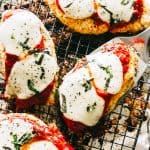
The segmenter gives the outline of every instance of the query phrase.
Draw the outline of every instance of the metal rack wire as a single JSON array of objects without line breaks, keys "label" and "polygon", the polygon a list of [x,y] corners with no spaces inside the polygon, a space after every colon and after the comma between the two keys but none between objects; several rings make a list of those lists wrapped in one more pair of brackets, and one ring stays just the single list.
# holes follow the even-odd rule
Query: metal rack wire
[{"label": "metal rack wire", "polygon": [[[53,107],[46,106],[37,106],[28,111],[38,116],[42,119],[47,122],[55,122],[68,139],[76,148],[78,150],[86,149],[87,150],[113,150],[128,150],[135,149],[136,144],[137,140],[143,120],[145,120],[145,113],[146,105],[150,96],[150,69],[149,67],[140,80],[137,85],[132,91],[125,99],[121,100],[116,108],[110,115],[103,119],[101,123],[96,126],[94,130],[92,129],[87,129],[91,132],[84,133],[77,136],[76,134],[69,132],[63,121],[58,108],[59,106],[57,102]],[[73,66],[76,60],[89,53],[102,44],[114,37],[115,35],[108,33],[99,36],[89,35],[81,35],[77,33],[72,33],[54,17],[50,13],[49,11],[45,11],[44,16],[40,14],[46,6],[44,4],[41,0],[0,0],[0,15],[5,9],[16,8],[25,8],[30,10],[37,14],[42,19],[53,38],[55,42],[57,55],[60,68],[62,68],[62,66]],[[44,22],[51,17],[51,23]],[[4,90],[1,84],[0,85],[0,90]],[[133,114],[137,111],[137,116]],[[47,7],[46,10],[50,10]],[[6,107],[6,111],[7,109],[10,107]],[[72,68],[69,67],[68,70]]]}]

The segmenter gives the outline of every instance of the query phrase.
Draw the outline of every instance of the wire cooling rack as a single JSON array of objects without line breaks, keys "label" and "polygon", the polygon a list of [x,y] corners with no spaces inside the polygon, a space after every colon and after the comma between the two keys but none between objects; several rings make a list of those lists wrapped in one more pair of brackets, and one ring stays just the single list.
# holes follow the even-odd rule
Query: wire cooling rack
[{"label": "wire cooling rack", "polygon": [[[145,119],[146,121],[145,112],[147,103],[150,97],[150,68],[148,68],[140,80],[135,88],[123,99],[119,103],[114,111],[109,115],[101,120],[96,127],[92,128],[88,128],[86,132],[77,135],[73,133],[69,132],[63,121],[61,114],[59,110],[59,105],[58,101],[54,106],[36,106],[29,110],[23,112],[29,112],[36,115],[48,123],[55,122],[60,129],[66,136],[69,142],[78,150],[127,150],[135,149],[135,148],[142,123]],[[60,68],[59,76],[61,81],[63,75],[73,67],[77,59],[81,58],[95,49],[107,41],[116,36],[109,33],[104,34],[99,36],[89,35],[82,35],[77,33],[73,33],[66,27],[59,22],[50,12],[48,7],[40,0],[0,0],[0,16],[4,10],[18,8],[23,8],[28,9],[32,11],[39,16],[52,36],[56,46],[56,51]],[[15,109],[10,105],[1,100],[0,105],[1,110],[11,112]],[[3,93],[3,83],[0,83],[0,89]],[[0,80],[2,82],[4,80]]]}]

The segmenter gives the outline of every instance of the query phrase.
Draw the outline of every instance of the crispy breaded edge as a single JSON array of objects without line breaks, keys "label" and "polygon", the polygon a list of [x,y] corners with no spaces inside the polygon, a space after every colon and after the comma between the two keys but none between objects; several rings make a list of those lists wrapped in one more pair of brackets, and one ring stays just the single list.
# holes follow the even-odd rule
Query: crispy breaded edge
[{"label": "crispy breaded edge", "polygon": [[108,25],[104,23],[105,24],[99,24],[99,25],[94,23],[94,20],[90,18],[84,19],[80,20],[82,19],[75,19],[67,18],[64,14],[57,6],[53,0],[44,0],[44,1],[50,8],[52,13],[64,24],[74,31],[77,32],[84,34],[96,34],[94,35],[101,34],[107,32],[109,28],[108,29]]},{"label": "crispy breaded edge", "polygon": [[60,21],[71,29],[76,32],[78,32],[82,34],[94,34],[96,35],[104,33],[110,31],[108,32],[117,33],[125,33],[123,32],[135,33],[144,29],[150,26],[150,19],[149,17],[149,21],[146,16],[150,16],[150,6],[147,5],[145,1],[147,0],[144,0],[144,10],[143,14],[141,18],[133,22],[122,25],[124,26],[116,27],[112,27],[112,28],[108,26],[108,25],[104,23],[100,24],[95,24],[93,19],[92,18],[82,19],[74,19],[66,17],[64,13],[59,9],[54,0],[44,0],[45,3],[49,6],[51,11]]},{"label": "crispy breaded edge", "polygon": [[130,59],[128,72],[125,74],[123,84],[120,91],[119,90],[118,94],[113,95],[109,102],[108,108],[106,109],[105,114],[106,115],[110,113],[116,106],[116,105],[124,95],[126,95],[128,91],[131,91],[129,90],[133,87],[134,81],[136,74],[136,70],[138,66],[138,57],[134,51],[133,51],[131,47],[130,54]]}]

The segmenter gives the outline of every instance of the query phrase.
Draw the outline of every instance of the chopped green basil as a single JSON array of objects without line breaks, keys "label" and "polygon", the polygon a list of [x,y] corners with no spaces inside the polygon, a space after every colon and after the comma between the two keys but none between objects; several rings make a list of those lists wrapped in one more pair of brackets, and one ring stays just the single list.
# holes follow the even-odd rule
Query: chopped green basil
[{"label": "chopped green basil", "polygon": [[45,75],[45,71],[43,67],[40,67],[42,74],[41,72],[40,79],[42,80],[43,79]]},{"label": "chopped green basil", "polygon": [[30,48],[27,44],[29,40],[29,38],[28,38],[23,42],[19,42],[19,45],[22,46],[23,49],[25,50],[29,50]]},{"label": "chopped green basil", "polygon": [[71,3],[70,3],[64,7],[66,8],[70,7],[73,3],[72,1]]},{"label": "chopped green basil", "polygon": [[41,65],[42,62],[44,58],[44,54],[42,54],[37,62],[36,60],[35,62],[37,65]]},{"label": "chopped green basil", "polygon": [[62,103],[61,110],[64,114],[65,113],[67,112],[66,99],[65,95],[61,94],[62,98]]},{"label": "chopped green basil", "polygon": [[30,80],[31,79],[27,80],[27,85],[29,89],[30,90],[36,94],[37,95],[39,95],[39,92],[36,88],[35,90],[34,83]]},{"label": "chopped green basil", "polygon": [[122,5],[126,5],[131,1],[129,0],[122,0],[121,3]]},{"label": "chopped green basil", "polygon": [[38,53],[34,53],[34,57],[37,58],[39,54]]},{"label": "chopped green basil", "polygon": [[3,149],[6,150],[12,150],[10,147],[4,146],[3,145]]},{"label": "chopped green basil", "polygon": [[93,105],[88,105],[87,108],[87,112],[91,112],[91,111],[95,110],[97,104],[96,103],[95,101]]},{"label": "chopped green basil", "polygon": [[106,67],[98,65],[99,67],[100,68],[104,70],[108,75],[108,78],[105,78],[106,82],[105,83],[105,89],[103,90],[107,91],[108,87],[109,87],[110,81],[113,77],[113,75],[110,70],[110,69],[109,65],[108,67]]},{"label": "chopped green basil", "polygon": [[12,143],[13,143],[16,150],[20,150],[20,147],[25,144],[32,139],[34,134],[32,133],[27,133],[23,134],[18,140],[18,138],[16,134],[15,135],[11,135],[13,136],[13,140]]},{"label": "chopped green basil", "polygon": [[14,34],[12,34],[11,37],[11,39],[15,39]]},{"label": "chopped green basil", "polygon": [[86,92],[92,88],[91,81],[94,79],[92,78],[90,79],[85,81],[82,85],[85,89],[85,93]]},{"label": "chopped green basil", "polygon": [[58,99],[59,95],[59,91],[58,88],[56,88],[54,94],[55,99]]}]

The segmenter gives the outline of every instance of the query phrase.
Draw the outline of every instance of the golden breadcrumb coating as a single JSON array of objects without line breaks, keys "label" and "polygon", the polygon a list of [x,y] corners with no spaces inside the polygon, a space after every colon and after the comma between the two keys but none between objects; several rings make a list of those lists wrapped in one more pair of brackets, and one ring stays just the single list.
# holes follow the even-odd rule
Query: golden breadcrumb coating
[{"label": "golden breadcrumb coating", "polygon": [[109,26],[105,23],[97,24],[95,24],[95,22],[92,18],[80,19],[74,19],[66,17],[64,13],[60,10],[55,2],[55,0],[44,0],[45,3],[49,6],[51,11],[60,21],[71,29],[76,32],[78,32],[82,34],[96,34],[96,35],[104,33],[110,31],[108,32],[117,33],[122,33],[126,32],[135,33],[144,29],[150,26],[150,4],[149,0],[143,0],[144,2],[144,6],[143,13],[140,19],[137,19],[136,21],[124,24],[124,25],[117,27],[119,26],[113,27]]}]

